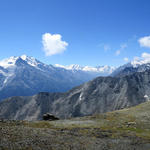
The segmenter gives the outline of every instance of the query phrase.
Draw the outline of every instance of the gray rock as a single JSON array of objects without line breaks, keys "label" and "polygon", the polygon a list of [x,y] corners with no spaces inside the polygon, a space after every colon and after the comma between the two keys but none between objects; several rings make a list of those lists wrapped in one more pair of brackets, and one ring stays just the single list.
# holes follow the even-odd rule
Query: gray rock
[{"label": "gray rock", "polygon": [[45,93],[43,92],[33,96],[27,97],[12,97],[7,99],[0,103],[0,115],[4,118],[19,120],[41,120],[43,114],[49,112],[56,115],[60,118],[66,118],[82,116],[90,115],[96,113],[101,113],[120,109],[129,107],[134,106],[143,102],[147,101],[147,97],[146,99],[145,96],[150,97],[150,71],[148,70],[144,72],[137,72],[133,74],[127,76],[119,77],[99,77],[95,79],[80,86],[76,87],[69,91],[65,93]]}]

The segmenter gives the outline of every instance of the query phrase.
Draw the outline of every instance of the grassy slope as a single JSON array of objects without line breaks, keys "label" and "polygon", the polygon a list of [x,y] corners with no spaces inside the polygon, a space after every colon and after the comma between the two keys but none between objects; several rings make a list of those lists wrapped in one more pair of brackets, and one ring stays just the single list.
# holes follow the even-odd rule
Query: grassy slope
[{"label": "grassy slope", "polygon": [[[49,122],[41,121],[33,122],[21,121],[0,123],[0,135],[2,135],[0,138],[0,149],[9,149],[13,145],[15,149],[20,146],[20,149],[47,149],[112,149],[126,150],[124,149],[149,150],[150,148],[150,102],[146,102],[135,107],[107,113],[103,114],[97,114],[90,116],[79,118],[75,118],[67,120],[62,120]],[[4,144],[4,140],[7,144]],[[19,146],[17,144],[20,142]]]}]

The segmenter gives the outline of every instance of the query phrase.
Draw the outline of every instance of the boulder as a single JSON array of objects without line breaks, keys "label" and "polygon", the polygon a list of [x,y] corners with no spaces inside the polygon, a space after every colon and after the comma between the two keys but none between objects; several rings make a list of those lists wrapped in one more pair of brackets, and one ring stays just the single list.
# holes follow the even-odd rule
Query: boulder
[{"label": "boulder", "polygon": [[127,127],[136,126],[136,122],[127,122],[127,126],[126,124]]},{"label": "boulder", "polygon": [[43,115],[43,120],[51,121],[55,120],[59,120],[59,118],[54,116],[53,114],[47,113]]}]

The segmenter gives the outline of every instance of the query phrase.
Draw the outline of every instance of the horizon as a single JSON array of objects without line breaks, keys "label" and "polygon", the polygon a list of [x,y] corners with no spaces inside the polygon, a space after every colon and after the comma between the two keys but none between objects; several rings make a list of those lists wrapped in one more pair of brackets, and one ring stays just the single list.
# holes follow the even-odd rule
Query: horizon
[{"label": "horizon", "polygon": [[23,54],[34,57],[44,63],[53,65],[58,64],[66,66],[66,65],[77,64],[81,66],[111,66],[118,67],[134,60],[150,61],[150,38],[149,27],[150,1],[146,0],[135,0],[131,1],[127,0],[123,2],[119,0],[110,1],[106,0],[91,0],[87,1],[85,0],[79,1],[67,0],[59,1],[57,0],[53,1],[45,0],[44,2],[41,0],[38,1],[34,0],[30,1],[28,0],[24,1],[16,0],[12,1],[6,0],[1,2],[0,9],[1,24],[0,33],[0,45],[1,53],[0,60],[14,56],[20,56]]},{"label": "horizon", "polygon": [[[114,66],[105,65],[91,66],[86,65],[72,64],[67,65],[57,64],[49,64],[45,63],[38,59],[32,56],[29,56],[25,54],[23,54],[19,56],[12,56],[8,58],[4,58],[1,60],[0,61],[0,66],[4,67],[4,63],[10,64],[8,63],[13,62],[14,63],[12,59],[13,57],[15,61],[19,58],[21,58],[23,60],[29,61],[28,60],[27,58],[29,58],[30,61],[33,57],[33,63],[36,60],[47,65],[53,65],[55,67],[66,68],[64,69],[70,70],[74,65],[75,67],[75,68],[80,70],[82,68],[88,67],[91,68],[106,67],[111,67],[109,68],[114,69],[113,71],[122,66],[130,64],[134,67],[136,67],[140,65],[146,64],[150,64],[150,54],[146,53],[143,53],[141,59],[140,57],[136,57],[134,60],[126,62],[126,63],[119,66],[118,67]],[[82,67],[79,69],[78,67]],[[9,62],[8,61],[9,59]]]}]

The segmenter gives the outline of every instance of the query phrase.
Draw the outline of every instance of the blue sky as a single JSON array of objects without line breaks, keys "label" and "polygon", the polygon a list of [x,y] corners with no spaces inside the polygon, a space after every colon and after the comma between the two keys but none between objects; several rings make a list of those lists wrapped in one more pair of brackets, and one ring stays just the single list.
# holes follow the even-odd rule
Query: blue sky
[{"label": "blue sky", "polygon": [[[150,0],[0,0],[0,53],[1,51],[0,59],[6,58],[12,56],[18,56],[24,54],[34,57],[48,64],[60,64],[65,65],[74,64],[95,66],[100,65],[105,65],[118,66],[127,62],[127,60],[131,60],[136,56],[140,57],[142,53],[150,53],[150,39],[148,38],[150,34]],[[147,39],[143,39],[143,44],[138,41],[142,38],[147,36]]]}]

